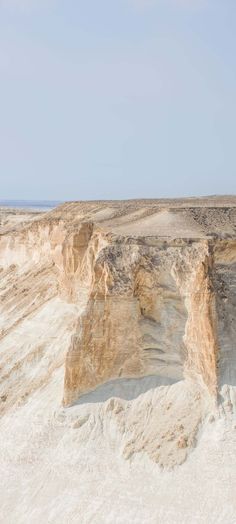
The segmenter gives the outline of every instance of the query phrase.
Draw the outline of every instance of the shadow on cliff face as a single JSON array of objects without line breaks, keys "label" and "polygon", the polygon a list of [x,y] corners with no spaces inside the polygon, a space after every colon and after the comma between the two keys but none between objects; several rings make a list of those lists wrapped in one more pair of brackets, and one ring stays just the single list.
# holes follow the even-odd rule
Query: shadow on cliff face
[{"label": "shadow on cliff face", "polygon": [[135,378],[121,378],[110,381],[104,384],[99,386],[94,390],[88,393],[81,396],[73,405],[83,404],[88,403],[95,403],[107,401],[108,399],[116,397],[125,400],[132,400],[151,389],[161,386],[171,385],[179,381],[166,377],[153,376],[145,376],[147,377]]},{"label": "shadow on cliff face", "polygon": [[217,332],[219,348],[219,361],[218,365],[219,373],[218,379],[220,388],[221,387],[226,384],[233,386],[236,386],[236,328],[235,320],[236,316],[236,262],[226,264],[220,263],[217,264],[213,275],[214,279],[214,287],[216,291]]}]

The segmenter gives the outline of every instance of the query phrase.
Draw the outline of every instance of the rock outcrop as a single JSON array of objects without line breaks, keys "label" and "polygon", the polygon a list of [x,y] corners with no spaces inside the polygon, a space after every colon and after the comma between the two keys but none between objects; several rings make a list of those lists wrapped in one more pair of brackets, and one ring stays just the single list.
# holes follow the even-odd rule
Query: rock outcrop
[{"label": "rock outcrop", "polygon": [[62,522],[138,522],[220,522],[230,524],[235,516],[236,456],[235,452],[236,404],[236,197],[214,197],[207,199],[159,200],[116,202],[73,202],[65,204],[46,214],[0,209],[0,473],[4,487],[0,494],[1,518],[2,522]]},{"label": "rock outcrop", "polygon": [[[65,204],[46,214],[30,214],[2,211],[0,244],[1,312],[0,338],[3,358],[1,363],[2,413],[24,401],[35,391],[50,381],[58,368],[64,376],[64,388],[61,381],[61,396],[64,407],[83,401],[92,392],[100,398],[102,388],[109,392],[105,398],[117,395],[130,400],[153,387],[173,385],[180,381],[186,381],[200,400],[196,430],[203,417],[203,405],[216,410],[221,386],[235,386],[236,241],[236,197],[213,197],[208,199],[130,201],[124,202],[77,202]],[[40,330],[42,321],[45,325],[44,333]],[[181,450],[186,448],[182,439]]]},{"label": "rock outcrop", "polygon": [[[160,203],[146,202],[100,205],[87,204],[83,228],[93,232],[83,250],[73,241],[73,255],[76,259],[78,290],[87,280],[88,286],[87,305],[79,319],[66,360],[64,401],[65,405],[73,403],[83,394],[110,380],[150,376],[156,376],[159,384],[170,384],[184,377],[189,378],[200,384],[212,397],[217,397],[217,388],[223,379],[224,360],[228,357],[234,360],[233,323],[228,331],[229,314],[223,311],[230,308],[232,319],[234,315],[235,290],[232,276],[235,272],[235,231],[236,215],[233,201],[224,207],[214,200],[205,207],[204,202],[175,202],[167,209]],[[66,211],[74,216],[80,204],[69,204]],[[226,342],[228,346],[228,353],[223,357]],[[232,369],[228,360],[227,369]],[[229,280],[226,293],[226,279]]]}]

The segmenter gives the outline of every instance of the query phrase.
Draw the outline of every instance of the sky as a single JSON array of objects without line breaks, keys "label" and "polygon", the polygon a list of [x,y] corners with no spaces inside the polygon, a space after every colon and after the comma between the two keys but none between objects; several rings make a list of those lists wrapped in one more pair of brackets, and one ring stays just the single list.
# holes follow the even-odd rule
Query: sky
[{"label": "sky", "polygon": [[215,194],[236,194],[236,0],[0,0],[0,199],[74,200],[94,199],[149,198],[192,196]]}]

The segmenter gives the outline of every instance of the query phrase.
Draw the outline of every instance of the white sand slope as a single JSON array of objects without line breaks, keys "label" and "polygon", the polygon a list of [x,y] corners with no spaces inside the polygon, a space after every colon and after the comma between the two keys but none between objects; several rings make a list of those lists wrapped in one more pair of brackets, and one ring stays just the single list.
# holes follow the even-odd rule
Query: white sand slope
[{"label": "white sand slope", "polygon": [[[137,425],[142,434],[151,439],[150,429],[157,440],[173,425],[164,408],[165,402],[174,402],[182,389],[182,404],[188,405],[186,386],[182,383],[167,387],[151,390],[132,401],[109,401],[102,403],[78,405],[68,409],[61,408],[54,398],[60,398],[62,379],[62,369],[52,375],[50,384],[34,393],[28,403],[2,418],[0,436],[1,490],[0,494],[1,522],[15,524],[51,522],[56,524],[73,523],[131,523],[206,524],[231,524],[235,523],[236,505],[235,493],[236,479],[236,419],[231,416],[207,420],[198,435],[198,445],[191,453],[186,462],[170,471],[162,470],[142,450],[128,459],[124,457],[124,449],[132,438],[132,425]],[[189,416],[180,411],[174,416],[187,428]],[[155,406],[161,402],[163,406],[158,413],[148,411],[150,404]],[[171,448],[166,441],[164,453],[171,453]],[[127,427],[121,425],[125,418]]]}]

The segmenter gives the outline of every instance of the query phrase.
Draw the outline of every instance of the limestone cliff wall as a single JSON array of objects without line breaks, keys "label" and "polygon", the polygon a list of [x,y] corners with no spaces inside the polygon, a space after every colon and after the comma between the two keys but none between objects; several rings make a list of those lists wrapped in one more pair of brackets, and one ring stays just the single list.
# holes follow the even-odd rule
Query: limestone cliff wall
[{"label": "limestone cliff wall", "polygon": [[197,384],[208,395],[216,399],[219,385],[236,383],[235,362],[236,271],[235,203],[224,202],[224,208],[214,201],[209,207],[202,205],[168,203],[168,207],[160,201],[131,202],[124,203],[100,202],[67,204],[28,223],[24,222],[2,230],[0,237],[0,275],[4,283],[2,298],[2,336],[47,301],[57,296],[67,303],[78,306],[78,315],[71,325],[71,341],[66,357],[63,401],[66,406],[74,403],[84,394],[109,381],[150,377],[155,377],[158,384],[171,384],[184,378]]},{"label": "limestone cliff wall", "polygon": [[236,243],[233,238],[232,240],[223,240],[215,242],[213,246],[214,266],[213,264],[212,279],[215,296],[216,318],[216,334],[219,348],[218,357],[218,366],[219,386],[222,386],[223,384],[236,385],[236,295]]},{"label": "limestone cliff wall", "polygon": [[122,238],[112,236],[107,246],[101,250],[94,264],[92,281],[87,305],[83,314],[79,319],[76,333],[72,338],[72,343],[66,359],[64,403],[69,404],[73,402],[82,394],[109,380],[123,377],[130,378],[157,375],[161,384],[167,384],[188,377],[198,382],[212,394],[216,394],[218,341],[216,335],[216,318],[215,297],[212,281],[212,267],[213,261],[210,247],[207,241],[182,241],[162,242],[154,238],[144,239],[127,239],[124,243]]}]

